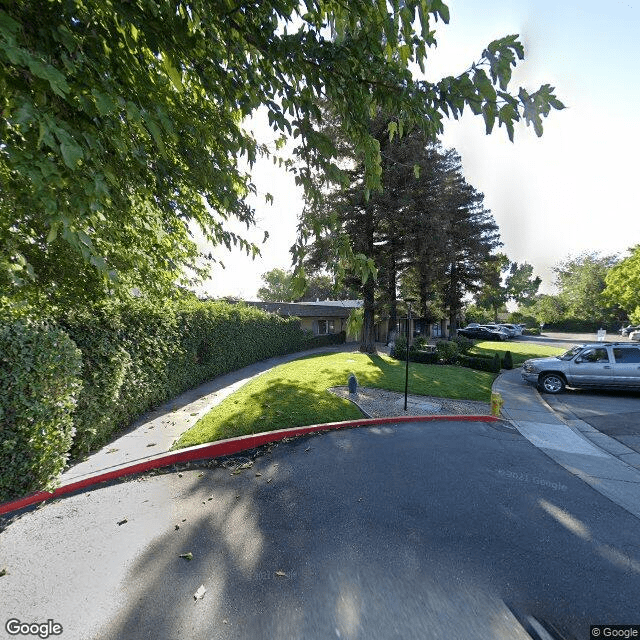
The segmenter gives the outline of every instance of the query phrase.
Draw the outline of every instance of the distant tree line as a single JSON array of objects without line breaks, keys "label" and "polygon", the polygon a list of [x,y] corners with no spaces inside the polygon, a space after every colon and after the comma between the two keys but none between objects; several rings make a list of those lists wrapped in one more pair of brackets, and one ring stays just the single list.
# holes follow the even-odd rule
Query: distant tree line
[{"label": "distant tree line", "polygon": [[[627,323],[640,323],[640,244],[629,249],[629,256],[625,258],[615,255],[602,255],[597,252],[585,252],[574,257],[569,256],[554,267],[556,294],[543,294],[529,295],[519,301],[518,311],[510,317],[513,321],[524,319],[530,322],[542,323],[551,328],[570,330],[593,330],[600,327],[615,331]],[[467,317],[479,318],[488,314],[488,303],[479,296],[467,311]]]}]

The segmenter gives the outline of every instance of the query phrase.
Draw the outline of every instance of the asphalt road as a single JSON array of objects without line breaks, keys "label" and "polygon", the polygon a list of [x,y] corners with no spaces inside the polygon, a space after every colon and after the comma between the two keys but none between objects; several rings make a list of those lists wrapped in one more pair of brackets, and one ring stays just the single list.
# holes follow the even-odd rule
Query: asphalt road
[{"label": "asphalt road", "polygon": [[[580,419],[605,434],[618,440],[630,448],[640,453],[640,391],[568,389],[557,395],[544,394],[544,399],[558,414],[567,419]],[[553,333],[543,336],[528,336],[520,339],[568,348],[573,345],[594,340],[595,336],[587,334],[578,335]],[[625,338],[615,334],[606,336],[607,341],[630,342]]]},{"label": "asphalt road", "polygon": [[[0,536],[0,566],[9,572],[0,579],[0,607],[3,621],[11,616],[24,621],[54,620],[63,626],[63,639],[128,640],[153,639],[394,639],[420,638],[509,639],[527,638],[507,606],[545,620],[580,639],[589,637],[589,624],[640,623],[640,521],[553,462],[510,427],[472,422],[436,422],[360,428],[328,433],[280,444],[256,458],[251,467],[232,473],[234,466],[176,472],[105,487],[49,504],[8,524]],[[193,599],[201,584],[207,590],[202,599]],[[191,552],[192,560],[178,557]]]}]

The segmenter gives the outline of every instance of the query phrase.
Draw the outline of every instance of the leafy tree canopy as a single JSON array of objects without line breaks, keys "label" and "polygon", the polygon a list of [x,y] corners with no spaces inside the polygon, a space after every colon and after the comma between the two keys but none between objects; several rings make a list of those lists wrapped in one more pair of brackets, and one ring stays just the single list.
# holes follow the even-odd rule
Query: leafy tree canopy
[{"label": "leafy tree canopy", "polygon": [[263,274],[262,279],[265,285],[258,290],[258,296],[260,300],[278,302],[310,301],[331,299],[335,300],[352,299],[358,296],[358,292],[355,292],[344,286],[336,287],[331,276],[324,274],[312,274],[306,278],[304,294],[299,295],[299,291],[294,281],[294,276],[293,272],[275,268]]},{"label": "leafy tree canopy", "polygon": [[605,277],[606,288],[603,292],[604,298],[611,303],[616,304],[626,311],[629,315],[629,319],[633,322],[640,322],[640,244],[631,249],[631,255],[614,265],[607,273]]},{"label": "leafy tree canopy", "polygon": [[590,253],[586,252],[574,257],[570,257],[558,264],[554,269],[560,298],[566,307],[568,315],[575,318],[605,322],[614,314],[610,304],[602,295],[605,288],[605,280],[607,273],[617,262],[617,256],[602,256],[595,252]]},{"label": "leafy tree canopy", "polygon": [[[388,134],[399,135],[415,124],[432,136],[442,131],[444,117],[458,117],[466,107],[484,118],[488,134],[498,122],[513,139],[514,123],[522,118],[542,135],[542,117],[563,106],[547,84],[532,92],[509,93],[512,69],[525,53],[516,35],[492,41],[468,70],[434,83],[413,79],[409,66],[415,63],[424,69],[428,49],[436,44],[433,21],[449,21],[449,10],[441,0],[337,3],[332,0],[36,0],[8,0],[0,12],[0,284],[13,295],[34,295],[40,300],[75,300],[77,296],[96,297],[137,287],[144,292],[165,292],[190,269],[196,279],[204,274],[190,229],[198,226],[212,245],[237,245],[255,254],[259,248],[231,232],[227,222],[231,216],[251,226],[255,217],[245,198],[256,190],[243,166],[251,166],[260,154],[273,154],[242,126],[246,118],[262,105],[276,134],[298,141],[294,152],[304,163],[296,171],[297,182],[312,192],[311,171],[323,170],[329,179],[339,176],[332,142],[313,125],[319,114],[318,98],[334,103],[346,135],[353,141],[366,166],[365,190],[376,189],[380,183],[379,145],[369,132],[368,119],[379,108],[394,115]],[[301,228],[301,242],[310,230]]]}]

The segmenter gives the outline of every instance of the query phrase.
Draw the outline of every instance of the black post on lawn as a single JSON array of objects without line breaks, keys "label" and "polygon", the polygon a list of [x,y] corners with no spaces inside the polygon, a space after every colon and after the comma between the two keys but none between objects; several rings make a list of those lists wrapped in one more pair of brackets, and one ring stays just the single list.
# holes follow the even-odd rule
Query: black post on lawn
[{"label": "black post on lawn", "polygon": [[407,411],[408,389],[409,356],[409,330],[411,318],[411,303],[416,300],[412,298],[406,298],[405,301],[408,306],[407,322],[406,331],[406,364],[405,387],[404,412]]}]

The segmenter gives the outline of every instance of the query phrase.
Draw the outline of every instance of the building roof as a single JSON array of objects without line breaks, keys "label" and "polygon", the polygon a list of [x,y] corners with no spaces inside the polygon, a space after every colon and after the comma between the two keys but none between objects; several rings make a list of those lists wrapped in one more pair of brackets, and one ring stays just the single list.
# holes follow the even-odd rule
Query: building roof
[{"label": "building roof", "polygon": [[363,300],[318,300],[314,301],[303,301],[298,304],[313,305],[317,305],[337,307],[355,308],[359,308],[363,306]]},{"label": "building roof", "polygon": [[322,303],[318,302],[313,303],[301,302],[297,303],[277,302],[246,301],[247,305],[256,307],[268,312],[275,313],[282,316],[311,317],[348,318],[353,307],[342,306],[334,303],[346,301],[326,301]]}]

